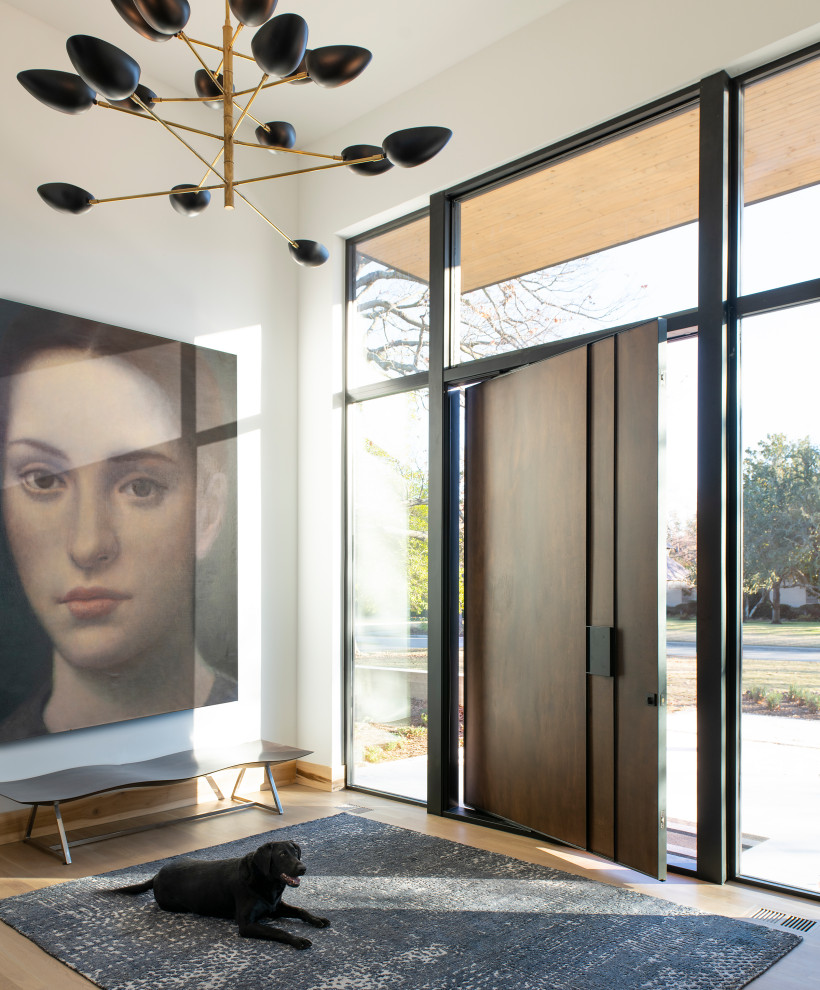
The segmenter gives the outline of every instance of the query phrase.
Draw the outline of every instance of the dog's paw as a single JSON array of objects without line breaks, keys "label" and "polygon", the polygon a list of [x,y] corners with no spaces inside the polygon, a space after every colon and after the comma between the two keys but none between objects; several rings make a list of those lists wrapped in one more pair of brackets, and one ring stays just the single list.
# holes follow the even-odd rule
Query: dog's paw
[{"label": "dog's paw", "polygon": [[312,926],[319,928],[324,928],[329,927],[331,923],[329,919],[316,916],[313,916],[309,922]]},{"label": "dog's paw", "polygon": [[301,950],[310,948],[312,945],[312,940],[299,936],[293,936],[289,943],[295,948]]}]

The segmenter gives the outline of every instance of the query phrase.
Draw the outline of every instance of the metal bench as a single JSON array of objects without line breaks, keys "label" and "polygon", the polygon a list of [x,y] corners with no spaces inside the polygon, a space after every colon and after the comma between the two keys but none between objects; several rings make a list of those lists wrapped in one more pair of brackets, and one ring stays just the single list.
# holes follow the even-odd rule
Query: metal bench
[{"label": "metal bench", "polygon": [[[271,773],[271,765],[303,758],[312,752],[258,740],[211,750],[188,750],[144,761],[70,768],[34,777],[0,782],[0,794],[18,803],[32,806],[24,841],[59,856],[61,851],[64,864],[71,863],[70,847],[171,824],[256,808],[283,814],[282,805]],[[61,803],[113,790],[180,782],[205,776],[220,801],[226,799],[211,775],[217,771],[240,767],[230,798],[235,805],[213,811],[146,825],[137,826],[69,842],[61,814]],[[247,768],[264,765],[266,779],[270,787],[276,808],[238,796],[236,792]],[[37,810],[42,805],[53,805],[60,843],[51,845],[32,835]]]}]

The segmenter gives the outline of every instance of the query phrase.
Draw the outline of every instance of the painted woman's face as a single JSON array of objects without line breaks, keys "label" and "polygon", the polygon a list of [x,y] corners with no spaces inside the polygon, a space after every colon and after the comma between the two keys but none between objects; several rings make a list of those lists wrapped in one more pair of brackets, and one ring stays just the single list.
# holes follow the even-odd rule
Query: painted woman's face
[{"label": "painted woman's face", "polygon": [[190,642],[192,624],[196,497],[196,476],[192,457],[180,439],[180,414],[157,383],[117,356],[93,357],[67,350],[46,352],[32,360],[12,379],[6,445],[2,453],[4,522],[23,588],[59,654],[73,666],[94,669],[113,668]]}]

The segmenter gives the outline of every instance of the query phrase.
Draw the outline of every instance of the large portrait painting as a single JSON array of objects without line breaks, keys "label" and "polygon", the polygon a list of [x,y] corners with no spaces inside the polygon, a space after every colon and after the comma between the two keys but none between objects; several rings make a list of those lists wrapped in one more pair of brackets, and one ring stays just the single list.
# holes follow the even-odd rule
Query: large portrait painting
[{"label": "large portrait painting", "polygon": [[232,355],[0,299],[0,742],[233,701],[237,698],[236,368]]}]

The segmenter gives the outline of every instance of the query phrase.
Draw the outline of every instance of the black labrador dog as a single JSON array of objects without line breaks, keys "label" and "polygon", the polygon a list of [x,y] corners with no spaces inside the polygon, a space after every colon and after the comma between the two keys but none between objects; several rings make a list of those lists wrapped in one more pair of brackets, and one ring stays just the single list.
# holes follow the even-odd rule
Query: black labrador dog
[{"label": "black labrador dog", "polygon": [[239,935],[287,943],[297,949],[307,949],[313,944],[310,940],[262,923],[264,918],[296,918],[318,928],[329,927],[329,920],[314,915],[302,908],[285,904],[282,899],[286,887],[297,888],[307,869],[301,860],[301,849],[296,843],[289,841],[268,842],[243,857],[210,861],[179,859],[161,868],[154,877],[142,883],[113,889],[115,893],[138,894],[152,889],[158,906],[167,911],[184,912],[237,920]]}]

